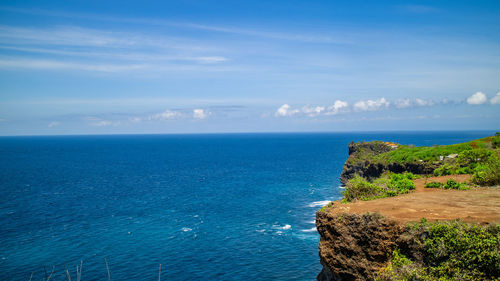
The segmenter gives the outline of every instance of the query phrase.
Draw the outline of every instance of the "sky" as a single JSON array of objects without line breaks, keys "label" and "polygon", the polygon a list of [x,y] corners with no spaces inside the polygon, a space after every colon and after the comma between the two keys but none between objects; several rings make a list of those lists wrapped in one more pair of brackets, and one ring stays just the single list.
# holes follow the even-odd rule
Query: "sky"
[{"label": "sky", "polygon": [[500,1],[295,1],[209,1],[62,1],[1,1],[0,6],[0,135],[141,134],[188,133],[386,131],[391,130],[500,130]]}]

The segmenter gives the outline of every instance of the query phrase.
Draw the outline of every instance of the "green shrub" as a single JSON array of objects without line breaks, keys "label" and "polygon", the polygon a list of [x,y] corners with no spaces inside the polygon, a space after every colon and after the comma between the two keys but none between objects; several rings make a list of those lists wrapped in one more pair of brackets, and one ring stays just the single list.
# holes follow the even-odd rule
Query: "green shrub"
[{"label": "green shrub", "polygon": [[450,175],[454,174],[454,172],[458,167],[454,166],[456,165],[445,164],[434,170],[433,174],[436,176]]},{"label": "green shrub", "polygon": [[496,154],[492,154],[489,158],[487,162],[483,164],[479,164],[474,168],[472,177],[471,178],[471,182],[482,186],[489,186],[496,185],[500,184],[500,162],[499,158]]},{"label": "green shrub", "polygon": [[477,163],[486,163],[492,154],[492,151],[482,148],[480,149],[465,150],[458,155],[457,160],[458,164],[463,167],[468,166],[472,166],[473,169]]},{"label": "green shrub", "polygon": [[469,167],[463,167],[459,168],[455,170],[455,174],[468,174],[472,173],[472,169]]},{"label": "green shrub", "polygon": [[415,185],[412,180],[413,179],[415,178],[415,175],[407,172],[408,173],[398,174],[391,174],[389,188],[397,190],[398,193],[407,193],[411,190],[415,190]]},{"label": "green shrub", "polygon": [[350,202],[356,200],[370,200],[384,195],[384,189],[379,186],[369,182],[361,176],[356,175],[353,179],[349,180],[344,191],[342,193],[343,197],[343,201]]},{"label": "green shrub", "polygon": [[493,148],[500,148],[500,132],[497,132],[494,137],[492,137],[491,143]]},{"label": "green shrub", "polygon": [[448,179],[446,183],[443,187],[446,189],[459,189],[460,185],[461,184],[456,181],[452,179]]},{"label": "green shrub", "polygon": [[403,174],[395,174],[385,175],[370,182],[361,176],[357,175],[346,184],[346,189],[342,192],[343,198],[343,202],[349,202],[357,200],[371,200],[379,198],[390,197],[396,196],[399,194],[407,193],[411,190],[416,189],[412,179],[416,177],[413,173],[405,173]]},{"label": "green shrub", "polygon": [[398,192],[399,193],[407,193],[411,190],[413,190],[415,189],[415,185],[412,180],[405,178],[397,180],[391,180],[391,188],[395,188]]},{"label": "green shrub", "polygon": [[391,261],[388,266],[381,270],[376,280],[485,280],[497,280],[500,275],[500,225],[481,227],[477,225],[470,225],[459,221],[449,222],[439,222],[431,223],[423,221],[409,227],[407,234],[415,238],[420,246],[413,250],[413,256],[422,256],[423,260],[416,262],[407,257],[398,249],[393,251]]},{"label": "green shrub", "polygon": [[500,253],[499,249],[500,241],[500,225],[489,228],[483,228],[476,225],[470,225],[456,221],[454,222],[435,223],[428,227],[427,237],[424,241],[425,255],[425,262],[429,267],[429,272],[432,276],[439,277],[444,277],[453,279],[463,275],[462,280],[482,280],[500,276]]},{"label": "green shrub", "polygon": [[443,187],[443,183],[437,182],[428,182],[430,183],[426,183],[425,187],[428,188],[441,188]]}]

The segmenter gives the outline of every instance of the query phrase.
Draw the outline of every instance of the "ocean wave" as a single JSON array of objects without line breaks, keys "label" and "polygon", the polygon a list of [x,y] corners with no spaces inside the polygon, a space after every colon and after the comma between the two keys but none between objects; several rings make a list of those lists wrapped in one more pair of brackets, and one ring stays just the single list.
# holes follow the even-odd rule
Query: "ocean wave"
[{"label": "ocean wave", "polygon": [[317,201],[313,202],[308,205],[310,207],[322,207],[326,205],[332,201],[328,200],[324,200],[322,201]]},{"label": "ocean wave", "polygon": [[316,232],[317,231],[316,227],[312,227],[314,228],[306,229],[302,229],[301,232]]}]

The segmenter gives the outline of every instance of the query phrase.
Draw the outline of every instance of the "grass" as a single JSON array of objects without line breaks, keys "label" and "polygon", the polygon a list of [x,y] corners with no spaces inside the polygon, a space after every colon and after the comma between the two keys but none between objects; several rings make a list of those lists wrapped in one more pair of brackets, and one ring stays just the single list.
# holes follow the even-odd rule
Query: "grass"
[{"label": "grass", "polygon": [[448,145],[438,145],[427,147],[418,147],[407,145],[400,145],[397,149],[377,155],[373,158],[378,162],[393,163],[402,163],[415,162],[420,160],[424,162],[440,161],[440,156],[445,156],[453,154],[459,154],[465,151],[476,149],[489,149],[494,148],[496,142],[500,142],[500,136],[492,136],[463,143]]}]

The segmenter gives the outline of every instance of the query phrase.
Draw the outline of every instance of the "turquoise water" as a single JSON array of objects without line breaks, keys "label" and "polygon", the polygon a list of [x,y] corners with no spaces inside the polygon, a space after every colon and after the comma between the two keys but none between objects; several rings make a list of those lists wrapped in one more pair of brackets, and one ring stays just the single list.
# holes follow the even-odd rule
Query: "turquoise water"
[{"label": "turquoise water", "polygon": [[0,280],[28,280],[33,271],[33,280],[39,280],[55,266],[55,280],[65,280],[65,264],[72,272],[75,281],[75,267],[83,260],[82,280],[108,280],[104,258],[108,260],[112,280],[157,280],[158,264],[162,264],[162,280],[313,280],[321,269],[317,249],[319,237],[314,227],[314,213],[327,200],[339,199],[341,190],[338,178],[347,155],[347,144],[352,141],[385,140],[418,145],[451,144],[489,135],[494,132],[390,132],[386,133],[169,135],[21,137],[0,137]]}]

